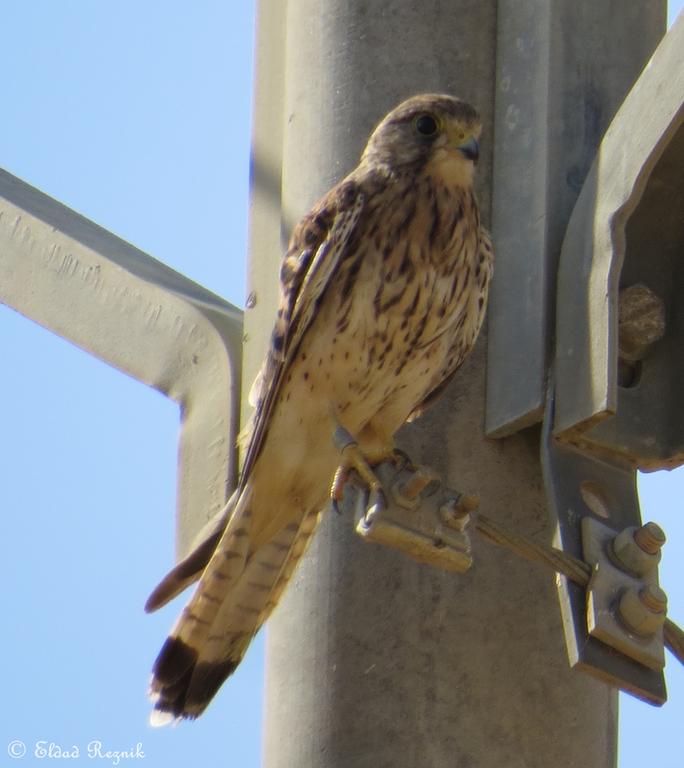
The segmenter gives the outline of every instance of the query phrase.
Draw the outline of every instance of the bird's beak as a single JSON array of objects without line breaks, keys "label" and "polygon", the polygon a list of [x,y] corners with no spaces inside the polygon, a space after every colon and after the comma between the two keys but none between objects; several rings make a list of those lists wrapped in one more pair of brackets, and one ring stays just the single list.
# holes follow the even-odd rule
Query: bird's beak
[{"label": "bird's beak", "polygon": [[471,137],[456,148],[468,159],[477,162],[479,157],[479,142],[475,137]]}]

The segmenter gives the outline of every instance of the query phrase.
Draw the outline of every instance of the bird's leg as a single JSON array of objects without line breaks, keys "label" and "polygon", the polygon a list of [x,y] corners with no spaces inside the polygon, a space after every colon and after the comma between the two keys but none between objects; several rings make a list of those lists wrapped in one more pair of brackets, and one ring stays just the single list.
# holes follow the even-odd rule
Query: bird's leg
[{"label": "bird's leg", "polygon": [[339,513],[339,504],[342,499],[345,487],[351,471],[355,470],[363,482],[369,489],[369,507],[378,506],[384,508],[386,504],[381,484],[371,466],[390,460],[397,464],[404,464],[408,462],[408,457],[402,452],[397,450],[390,440],[389,447],[379,447],[368,450],[362,450],[354,438],[343,427],[337,426],[332,439],[342,455],[342,461],[335,473],[330,493],[333,509]]}]

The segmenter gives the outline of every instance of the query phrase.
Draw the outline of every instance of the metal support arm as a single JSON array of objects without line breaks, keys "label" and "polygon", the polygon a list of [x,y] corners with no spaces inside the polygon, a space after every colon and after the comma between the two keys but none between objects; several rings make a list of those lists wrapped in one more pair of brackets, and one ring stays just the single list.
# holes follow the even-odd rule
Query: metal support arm
[{"label": "metal support arm", "polygon": [[0,301],[113,366],[174,399],[181,407],[178,483],[178,550],[182,555],[196,530],[223,507],[236,478],[235,440],[239,411],[242,332],[242,311],[8,173],[0,170]]}]

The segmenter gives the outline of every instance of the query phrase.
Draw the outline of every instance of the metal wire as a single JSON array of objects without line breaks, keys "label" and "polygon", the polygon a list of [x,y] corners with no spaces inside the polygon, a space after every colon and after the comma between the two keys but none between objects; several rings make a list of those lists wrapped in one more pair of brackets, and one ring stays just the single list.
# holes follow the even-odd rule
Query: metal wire
[{"label": "metal wire", "polygon": [[[481,513],[475,513],[473,517],[473,527],[486,541],[507,549],[527,560],[550,568],[566,577],[583,588],[587,588],[592,572],[592,567],[585,562],[554,547],[539,545],[526,537],[509,531],[501,525]],[[665,621],[663,632],[665,645],[677,660],[684,665],[684,631],[668,617]]]}]

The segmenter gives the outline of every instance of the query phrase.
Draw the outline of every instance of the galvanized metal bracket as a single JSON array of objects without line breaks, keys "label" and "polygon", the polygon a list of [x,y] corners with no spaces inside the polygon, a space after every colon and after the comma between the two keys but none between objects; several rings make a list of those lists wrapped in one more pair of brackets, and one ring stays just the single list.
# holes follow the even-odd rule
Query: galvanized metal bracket
[{"label": "galvanized metal bracket", "polygon": [[[681,213],[684,207],[684,74],[680,53],[684,44],[684,19],[680,18],[665,36],[606,131],[571,216],[561,249],[557,283],[555,351],[542,439],[542,462],[551,515],[557,526],[558,543],[566,551],[596,567],[587,591],[559,576],[559,593],[570,663],[656,705],[665,702],[662,633],[656,628],[665,618],[655,568],[650,574],[628,574],[607,555],[616,534],[641,526],[635,470],[669,468],[684,463],[684,425],[679,392],[684,384],[684,362],[681,351],[684,340],[684,272],[680,267],[684,236]],[[654,631],[649,639],[638,636],[644,627]]]},{"label": "galvanized metal bracket", "polygon": [[170,397],[180,405],[181,421],[179,444],[177,519],[180,556],[186,552],[195,532],[210,519],[221,512],[236,481],[237,466],[235,440],[238,429],[243,326],[241,310],[8,173],[0,169],[0,301],[113,366]]},{"label": "galvanized metal bracket", "polygon": [[562,246],[557,287],[557,314],[555,363],[556,398],[553,431],[558,440],[591,451],[619,457],[633,466],[646,470],[670,468],[684,463],[684,423],[680,393],[684,385],[684,271],[681,267],[684,238],[684,69],[680,60],[684,44],[684,17],[680,17],[664,38],[607,130],[573,211]]},{"label": "galvanized metal bracket", "polygon": [[[559,251],[570,215],[605,130],[662,36],[664,19],[653,10],[616,15],[609,3],[499,1],[497,5],[497,59],[494,137],[492,230],[496,256],[488,319],[487,397],[485,430],[490,437],[500,437],[542,421],[554,329],[554,289]],[[629,127],[636,137],[650,116],[649,108]],[[630,40],[629,46],[605,45],[608,28],[613,39]]]},{"label": "galvanized metal bracket", "polygon": [[[635,471],[625,462],[580,452],[555,440],[551,434],[552,412],[544,424],[541,448],[541,459],[550,512],[556,531],[554,545],[579,559],[599,564],[599,569],[587,590],[558,574],[557,582],[563,624],[569,661],[572,666],[653,704],[663,704],[667,698],[663,669],[644,664],[644,655],[627,629],[611,624],[611,630],[620,637],[620,641],[607,644],[603,618],[614,613],[613,602],[625,585],[625,574],[616,568],[610,568],[598,553],[604,550],[606,535],[603,531],[606,526],[616,533],[626,528],[641,526],[641,520]],[[658,651],[662,656],[662,634]]]}]

